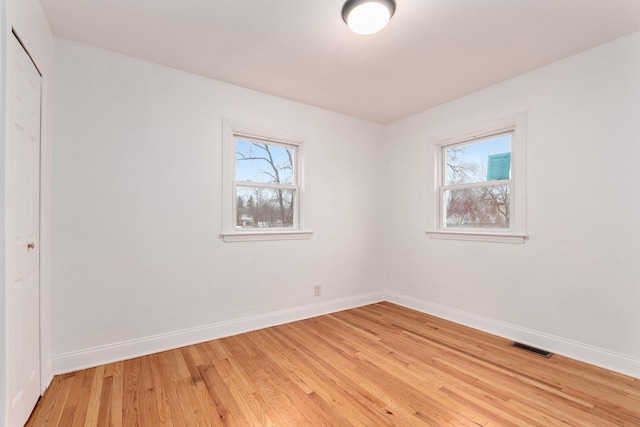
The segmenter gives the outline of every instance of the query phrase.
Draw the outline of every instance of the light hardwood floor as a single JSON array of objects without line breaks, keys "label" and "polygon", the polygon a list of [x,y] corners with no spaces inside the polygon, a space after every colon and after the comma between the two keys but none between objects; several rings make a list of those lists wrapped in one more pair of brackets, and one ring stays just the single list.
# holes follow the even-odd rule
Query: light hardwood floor
[{"label": "light hardwood floor", "polygon": [[28,426],[304,426],[567,426],[640,426],[640,380],[555,355],[549,359],[509,346],[507,340],[388,303],[380,303],[350,310],[58,376],[53,381],[33,413]]}]

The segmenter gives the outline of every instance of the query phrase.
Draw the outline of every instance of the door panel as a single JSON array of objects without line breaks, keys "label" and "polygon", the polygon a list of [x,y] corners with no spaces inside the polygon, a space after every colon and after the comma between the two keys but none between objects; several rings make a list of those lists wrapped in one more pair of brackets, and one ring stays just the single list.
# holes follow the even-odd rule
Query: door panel
[{"label": "door panel", "polygon": [[41,76],[29,56],[15,36],[9,39],[8,58],[7,116],[6,167],[6,229],[6,280],[7,370],[6,383],[7,391],[6,414],[8,427],[23,426],[40,396],[39,273],[39,201]]}]

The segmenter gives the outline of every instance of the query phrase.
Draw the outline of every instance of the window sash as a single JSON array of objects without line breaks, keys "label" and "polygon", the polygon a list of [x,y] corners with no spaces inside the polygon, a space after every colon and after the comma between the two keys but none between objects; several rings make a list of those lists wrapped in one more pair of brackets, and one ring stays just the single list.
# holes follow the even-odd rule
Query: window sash
[{"label": "window sash", "polygon": [[264,183],[252,181],[233,181],[234,189],[238,186],[246,187],[265,188],[273,189],[292,190],[298,190],[300,186],[296,185],[279,184],[271,183]]},{"label": "window sash", "polygon": [[508,233],[512,232],[514,228],[513,219],[513,213],[515,206],[515,185],[512,157],[512,178],[499,180],[485,181],[479,181],[471,183],[457,184],[447,184],[447,150],[453,148],[473,144],[507,135],[511,136],[511,155],[514,156],[514,147],[515,127],[508,127],[496,131],[469,136],[468,135],[454,142],[450,142],[439,146],[440,166],[439,183],[438,187],[439,209],[439,213],[438,230],[447,231],[453,230],[458,232],[461,228],[447,227],[446,209],[447,210],[445,198],[446,191],[453,191],[473,188],[494,187],[505,185],[509,185],[509,202],[511,215],[508,228],[498,229],[486,227],[473,227],[465,228],[465,230],[471,230],[486,231],[502,233]]},{"label": "window sash", "polygon": [[[499,181],[490,181],[492,184],[486,185],[471,184],[443,186],[439,189],[440,207],[440,217],[438,230],[446,231],[473,231],[471,230],[504,233],[513,231],[513,218],[512,220],[514,198],[512,180],[501,180]],[[463,227],[453,227],[447,226],[447,209],[446,192],[460,190],[476,188],[482,188],[501,187],[507,185],[509,193],[508,203],[509,207],[509,221],[506,227],[475,226],[471,225]]]},{"label": "window sash", "polygon": [[[240,233],[250,233],[258,231],[301,230],[300,217],[300,171],[299,144],[287,142],[281,139],[241,132],[233,132],[234,153],[237,151],[238,140],[246,141],[252,143],[263,144],[287,148],[292,150],[292,176],[293,184],[282,184],[266,182],[236,180],[238,159],[234,159],[232,172],[234,179],[232,182],[232,231]],[[238,225],[238,213],[236,207],[238,195],[238,187],[267,189],[274,190],[283,190],[292,192],[292,225],[280,227],[260,227],[244,228]]]},{"label": "window sash", "polygon": [[485,133],[481,133],[475,134],[470,136],[468,135],[459,139],[456,139],[441,146],[444,148],[454,148],[465,145],[469,144],[482,142],[482,141],[496,138],[507,135],[511,135],[513,141],[515,129],[514,127],[508,127],[497,131]]},{"label": "window sash", "polygon": [[[259,231],[295,230],[300,230],[299,213],[300,192],[298,186],[281,186],[277,187],[258,185],[249,185],[244,182],[240,182],[239,184],[234,183],[232,192],[234,197],[234,206],[232,214],[233,230],[240,233],[245,232],[249,233]],[[279,190],[277,189],[292,191],[292,199],[291,203],[292,209],[292,226],[274,227],[260,227],[244,228],[238,225],[238,221],[236,203],[238,196],[237,186],[249,188],[265,188]]]},{"label": "window sash", "polygon": [[275,145],[287,148],[292,148],[296,151],[299,147],[299,143],[295,143],[281,138],[257,135],[246,132],[235,131],[233,134],[234,141],[237,141],[239,139],[245,140],[251,142],[261,143],[265,143],[271,145]]},{"label": "window sash", "polygon": [[447,190],[456,190],[469,188],[480,187],[486,187],[506,185],[513,185],[513,179],[505,179],[503,180],[497,180],[478,182],[462,184],[456,184],[444,185],[440,186],[442,191]]},{"label": "window sash", "polygon": [[[292,150],[292,163],[291,165],[292,169],[291,178],[294,183],[289,185],[297,186],[299,182],[300,167],[299,166],[299,145],[283,142],[266,137],[263,138],[254,136],[249,136],[239,133],[233,133],[234,152],[237,152],[238,140],[246,141],[251,143],[271,145],[286,148]],[[246,182],[258,185],[259,184],[288,185],[288,184],[267,183],[256,181],[241,181],[237,180],[237,170],[238,160],[236,157],[232,167],[232,171],[234,182]]]},{"label": "window sash", "polygon": [[[508,135],[510,138],[510,154],[512,155],[511,166],[511,172],[513,175],[513,160],[514,144],[515,128],[507,128],[496,132],[484,133],[472,136],[467,136],[455,142],[448,143],[440,146],[441,154],[440,152],[441,168],[440,185],[457,185],[455,184],[447,184],[448,180],[447,175],[447,169],[448,163],[447,150],[454,148],[480,143],[484,141],[495,139]],[[490,182],[492,181],[477,181],[477,183]]]}]

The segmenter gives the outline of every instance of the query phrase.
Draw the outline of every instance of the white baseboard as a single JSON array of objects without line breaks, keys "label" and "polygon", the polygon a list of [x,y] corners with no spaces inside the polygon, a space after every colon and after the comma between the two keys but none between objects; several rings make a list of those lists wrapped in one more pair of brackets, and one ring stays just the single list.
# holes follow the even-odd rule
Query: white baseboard
[{"label": "white baseboard", "polygon": [[385,299],[389,302],[429,314],[512,340],[524,343],[594,365],[637,378],[640,378],[640,359],[635,357],[618,353],[525,328],[437,304],[392,292],[385,292]]},{"label": "white baseboard", "polygon": [[84,350],[55,355],[53,359],[53,374],[60,374],[145,355],[282,324],[383,301],[387,301],[490,333],[537,347],[578,360],[628,375],[640,379],[640,359],[635,357],[618,353],[510,324],[393,292],[376,292],[367,294],[256,315],[174,332],[96,347]]},{"label": "white baseboard", "polygon": [[145,355],[251,331],[282,324],[384,301],[384,292],[376,292],[367,294],[266,313],[173,332],[91,348],[84,350],[55,355],[53,359],[53,371],[56,375]]}]

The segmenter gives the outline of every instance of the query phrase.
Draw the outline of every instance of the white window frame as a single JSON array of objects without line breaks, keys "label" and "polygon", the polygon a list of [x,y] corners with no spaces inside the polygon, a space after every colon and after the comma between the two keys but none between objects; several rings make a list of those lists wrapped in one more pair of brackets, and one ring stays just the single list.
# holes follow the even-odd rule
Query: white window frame
[{"label": "white window frame", "polygon": [[[304,175],[303,170],[304,160],[302,139],[283,135],[292,135],[293,133],[283,132],[262,126],[251,125],[230,119],[223,118],[222,155],[223,184],[222,195],[223,219],[221,238],[226,242],[237,242],[275,240],[297,240],[310,238],[313,232],[304,228],[303,205],[303,185]],[[293,227],[254,229],[242,229],[237,227],[236,194],[236,187],[244,183],[235,181],[236,173],[236,141],[238,137],[253,141],[258,141],[273,145],[294,148],[296,153],[294,157],[294,167],[295,181],[294,185],[285,185],[251,182],[250,187],[290,189],[294,190],[293,211]]]},{"label": "white window frame", "polygon": [[[526,112],[514,115],[477,126],[471,127],[454,137],[440,138],[434,143],[435,159],[434,195],[435,207],[433,229],[425,232],[430,238],[441,239],[464,240],[505,243],[523,243],[529,237],[526,233]],[[453,146],[469,144],[474,141],[511,132],[511,178],[503,182],[509,184],[510,198],[510,227],[504,230],[484,229],[453,229],[445,227],[443,217],[444,213],[445,165],[446,149]]]}]

